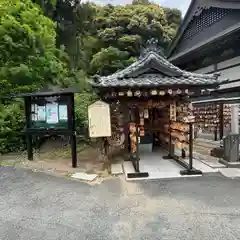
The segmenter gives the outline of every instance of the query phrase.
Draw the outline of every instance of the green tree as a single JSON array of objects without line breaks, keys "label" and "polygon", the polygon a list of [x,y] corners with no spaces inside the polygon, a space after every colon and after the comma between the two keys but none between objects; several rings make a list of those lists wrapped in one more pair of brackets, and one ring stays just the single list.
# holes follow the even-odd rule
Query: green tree
[{"label": "green tree", "polygon": [[152,3],[148,0],[133,0],[132,3],[134,5],[140,4],[141,5],[147,5]]},{"label": "green tree", "polygon": [[65,65],[61,58],[65,57],[61,50],[56,50],[55,43],[56,39],[55,24],[48,18],[44,16],[38,6],[27,0],[14,0],[10,1],[2,0],[0,7],[0,13],[5,13],[0,15],[0,81],[2,94],[1,96],[11,93],[32,90],[48,83],[62,82],[67,73]]},{"label": "green tree", "polygon": [[[180,11],[163,8],[156,4],[146,1],[134,1],[132,5],[118,6],[107,5],[102,7],[100,6],[95,6],[96,10],[96,16],[93,23],[94,27],[91,32],[91,37],[95,38],[94,47],[93,45],[94,51],[92,54],[92,58],[90,61],[88,73],[91,74],[97,73],[106,75],[112,73],[117,70],[125,67],[132,62],[135,58],[139,56],[142,45],[144,45],[149,38],[157,38],[161,47],[166,48],[174,36],[181,20],[181,15]],[[83,43],[82,51],[84,51],[84,45]]]},{"label": "green tree", "polygon": [[[153,38],[157,38],[161,47],[166,48],[174,36],[181,21],[181,12],[176,9],[163,8],[158,5],[148,0],[133,0],[132,4],[124,6],[114,6],[110,4],[103,6],[96,5],[92,3],[82,3],[78,0],[58,0],[55,5],[55,8],[52,14],[52,18],[57,24],[57,46],[64,45],[69,56],[70,66],[70,70],[75,70],[84,69],[88,74],[101,73],[107,74],[116,70],[117,66],[121,68],[132,62],[132,59],[139,56],[141,46],[145,44],[148,39]],[[104,58],[105,63],[110,62],[114,65],[109,67],[109,71],[106,67],[97,64],[98,60]],[[44,0],[47,7],[54,0]],[[36,0],[42,7],[43,0]],[[114,52],[115,60],[113,58],[113,48]],[[111,59],[107,60],[108,55]]]},{"label": "green tree", "polygon": [[93,74],[104,75],[108,75],[116,71],[125,67],[134,61],[136,59],[130,58],[129,57],[129,53],[125,51],[122,51],[117,48],[112,47],[108,47],[103,49],[94,55],[90,64],[91,66],[91,70]]},{"label": "green tree", "polygon": [[23,117],[23,108],[21,102],[12,102],[9,98],[9,96],[16,93],[33,91],[49,84],[63,84],[68,73],[65,62],[66,56],[62,50],[56,48],[56,26],[54,22],[45,16],[39,6],[33,3],[29,0],[2,0],[0,3],[0,87],[0,110],[1,108],[0,123],[1,132],[0,139],[1,145],[0,152],[7,151],[20,146],[22,141],[18,134],[22,129],[24,120]]}]

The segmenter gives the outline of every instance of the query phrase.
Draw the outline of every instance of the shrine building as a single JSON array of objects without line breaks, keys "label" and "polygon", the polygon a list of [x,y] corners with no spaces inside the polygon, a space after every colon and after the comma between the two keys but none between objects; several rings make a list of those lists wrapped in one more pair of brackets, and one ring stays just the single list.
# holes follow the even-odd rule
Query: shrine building
[{"label": "shrine building", "polygon": [[[136,173],[146,172],[150,173],[144,166],[145,161],[157,161],[161,164],[163,158],[174,168],[177,161],[182,167],[192,171],[192,163],[188,164],[188,159],[192,158],[193,125],[190,123],[194,122],[192,108],[189,100],[191,96],[199,96],[205,89],[217,89],[220,84],[226,80],[220,79],[217,73],[208,74],[194,73],[181,69],[168,61],[154,39],[150,39],[148,43],[147,47],[143,50],[138,60],[126,68],[108,76],[97,76],[92,79],[91,84],[103,101],[110,104],[112,136],[108,138],[110,148],[123,153],[126,161],[132,161]],[[172,160],[166,160],[167,156]]]}]

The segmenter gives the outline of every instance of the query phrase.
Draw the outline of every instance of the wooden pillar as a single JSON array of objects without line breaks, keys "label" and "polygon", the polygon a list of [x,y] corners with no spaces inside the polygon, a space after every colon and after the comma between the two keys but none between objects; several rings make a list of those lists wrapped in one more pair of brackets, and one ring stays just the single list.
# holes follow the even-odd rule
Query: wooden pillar
[{"label": "wooden pillar", "polygon": [[26,126],[26,138],[27,150],[27,154],[28,160],[32,161],[33,159],[33,149],[32,140],[32,136],[29,132],[30,126],[31,128],[31,98],[29,97],[25,97],[24,100],[25,106],[25,110]]},{"label": "wooden pillar", "polygon": [[121,103],[121,107],[124,117],[124,127],[125,143],[125,160],[128,160],[129,158],[129,151],[130,153],[129,144],[130,144],[129,139],[129,122],[130,120],[129,111],[130,113],[129,108],[127,102],[123,101],[125,102]]},{"label": "wooden pillar", "polygon": [[219,132],[220,140],[222,140],[224,135],[224,105],[225,104],[221,103],[219,105]]}]

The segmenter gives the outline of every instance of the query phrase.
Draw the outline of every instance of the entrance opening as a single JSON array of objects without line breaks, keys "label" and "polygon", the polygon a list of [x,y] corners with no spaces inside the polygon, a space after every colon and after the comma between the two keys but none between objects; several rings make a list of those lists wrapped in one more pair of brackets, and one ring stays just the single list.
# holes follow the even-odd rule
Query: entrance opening
[{"label": "entrance opening", "polygon": [[[180,171],[185,169],[174,160],[172,159],[167,159],[163,158],[168,154],[170,138],[169,128],[170,120],[170,104],[166,98],[166,103],[161,102],[150,102],[148,101],[141,103],[138,102],[136,105],[132,105],[129,109],[129,116],[130,120],[129,127],[129,143],[128,147],[131,156],[131,151],[138,153],[133,157],[139,158],[138,168],[139,166],[139,172],[144,172],[149,174],[148,178],[172,178],[180,176]],[[134,133],[135,130],[137,133],[137,137]],[[134,145],[136,141],[136,146]]]},{"label": "entrance opening", "polygon": [[[162,106],[153,106],[149,107],[146,103],[145,105],[135,105],[129,109],[130,117],[130,125],[134,125],[137,129],[139,134],[138,138],[139,150],[139,154],[143,155],[145,154],[162,150],[168,150],[169,134],[168,127],[169,129],[169,111],[170,107],[169,104]],[[129,150],[131,149],[131,138],[129,134]],[[130,134],[131,132],[129,129]]]}]

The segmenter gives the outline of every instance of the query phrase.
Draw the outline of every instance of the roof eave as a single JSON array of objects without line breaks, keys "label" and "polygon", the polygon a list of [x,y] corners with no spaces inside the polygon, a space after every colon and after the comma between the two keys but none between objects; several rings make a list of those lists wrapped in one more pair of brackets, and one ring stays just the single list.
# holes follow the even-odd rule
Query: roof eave
[{"label": "roof eave", "polygon": [[203,84],[178,84],[164,85],[148,84],[150,85],[137,84],[115,85],[108,85],[96,84],[91,87],[95,88],[101,88],[105,89],[110,88],[167,88],[173,88],[171,87],[178,88],[214,88],[218,88],[220,84],[221,83],[215,82],[217,83]]},{"label": "roof eave", "polygon": [[177,44],[177,43],[181,37],[184,31],[186,26],[185,27],[188,18],[189,18],[191,11],[192,8],[195,3],[196,0],[191,0],[191,2],[185,15],[181,24],[178,29],[176,34],[173,40],[172,41],[172,42],[166,51],[167,58],[168,57],[169,57]]},{"label": "roof eave", "polygon": [[169,58],[168,60],[171,62],[179,59],[185,56],[206,46],[212,44],[217,41],[239,30],[240,30],[240,23],[238,23],[233,26],[221,32],[213,37],[206,40],[207,41],[202,42],[187,50]]}]

